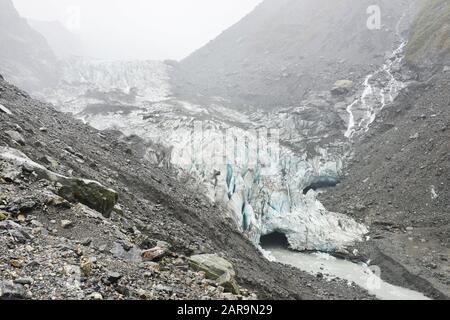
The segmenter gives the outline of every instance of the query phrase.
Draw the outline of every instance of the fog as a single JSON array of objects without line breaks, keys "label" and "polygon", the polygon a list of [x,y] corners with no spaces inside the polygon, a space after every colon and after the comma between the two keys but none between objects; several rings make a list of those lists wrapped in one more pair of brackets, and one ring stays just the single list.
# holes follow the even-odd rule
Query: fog
[{"label": "fog", "polygon": [[78,34],[83,41],[85,53],[96,58],[109,59],[181,59],[202,46],[238,21],[263,0],[107,0],[13,0],[16,7],[22,16],[38,20],[59,21],[72,31]]}]

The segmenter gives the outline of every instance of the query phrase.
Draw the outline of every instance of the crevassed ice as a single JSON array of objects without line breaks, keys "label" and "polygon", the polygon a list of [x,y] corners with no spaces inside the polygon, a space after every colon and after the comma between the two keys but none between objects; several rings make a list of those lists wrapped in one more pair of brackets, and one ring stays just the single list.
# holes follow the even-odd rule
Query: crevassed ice
[{"label": "crevassed ice", "polygon": [[279,155],[275,157],[259,149],[257,162],[251,161],[245,156],[255,148],[250,146],[234,151],[234,160],[224,159],[224,130],[231,130],[233,136],[242,137],[249,133],[245,130],[214,121],[202,122],[204,130],[195,135],[195,119],[187,117],[177,119],[170,117],[154,125],[150,125],[136,112],[127,115],[120,115],[114,114],[89,117],[87,121],[99,129],[116,128],[127,134],[136,134],[147,139],[161,143],[171,149],[170,163],[182,173],[194,176],[202,187],[205,193],[212,201],[224,204],[233,214],[234,219],[244,233],[256,244],[261,236],[276,231],[285,233],[292,249],[303,250],[340,251],[355,241],[361,240],[363,235],[368,232],[367,228],[344,215],[327,211],[317,199],[317,194],[312,190],[305,195],[302,190],[318,177],[337,177],[343,168],[341,159],[326,160],[328,155],[326,150],[320,150],[321,155],[310,159],[294,154],[290,149],[279,147]]},{"label": "crevassed ice", "polygon": [[[62,110],[71,112],[98,129],[117,129],[128,135],[137,135],[147,140],[161,144],[167,149],[163,160],[176,168],[180,176],[190,175],[198,181],[199,191],[207,195],[211,200],[225,205],[239,228],[257,245],[261,236],[276,231],[285,233],[292,249],[303,250],[340,251],[353,242],[360,240],[368,229],[347,216],[327,211],[319,202],[314,191],[303,194],[303,190],[319,177],[338,178],[342,169],[342,159],[317,146],[315,152],[316,156],[308,158],[306,154],[300,154],[284,146],[277,146],[272,150],[272,142],[239,144],[239,149],[227,142],[225,132],[229,133],[238,140],[249,135],[249,131],[237,126],[252,127],[253,123],[243,114],[236,111],[232,112],[218,106],[211,110],[182,101],[168,101],[170,94],[167,78],[167,67],[160,63],[146,63],[104,62],[92,63],[76,62],[80,64],[67,69],[67,83],[50,94],[54,102],[61,106]],[[96,114],[82,113],[87,105],[103,101],[86,93],[90,90],[96,92],[128,92],[136,87],[138,110],[131,109],[127,112],[103,112]],[[161,155],[155,156],[156,152],[149,147],[147,158],[161,165]],[[203,130],[195,130],[200,121]]]}]

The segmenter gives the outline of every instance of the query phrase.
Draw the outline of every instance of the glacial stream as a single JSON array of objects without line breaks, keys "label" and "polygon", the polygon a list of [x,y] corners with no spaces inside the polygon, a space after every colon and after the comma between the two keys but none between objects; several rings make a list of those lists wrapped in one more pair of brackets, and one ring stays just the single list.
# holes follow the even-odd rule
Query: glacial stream
[{"label": "glacial stream", "polygon": [[[347,138],[351,139],[356,132],[360,130],[367,132],[372,124],[376,119],[377,114],[383,110],[386,106],[394,101],[400,91],[405,88],[406,84],[395,77],[395,70],[399,69],[404,58],[403,53],[408,41],[401,35],[401,25],[406,15],[404,14],[399,20],[396,29],[396,34],[399,39],[400,44],[392,53],[383,65],[379,69],[365,77],[363,84],[363,89],[360,95],[346,109],[349,116],[348,128],[345,134]],[[384,80],[377,79],[377,77],[382,77]]]},{"label": "glacial stream", "polygon": [[348,281],[365,289],[371,294],[382,300],[431,300],[421,293],[408,289],[392,285],[382,280],[379,276],[375,274],[373,269],[363,264],[359,264],[336,258],[330,255],[322,253],[307,254],[293,251],[280,247],[265,247],[264,250],[277,262],[295,267],[305,272],[315,275],[322,274],[324,278],[330,280],[334,278],[339,278]]}]

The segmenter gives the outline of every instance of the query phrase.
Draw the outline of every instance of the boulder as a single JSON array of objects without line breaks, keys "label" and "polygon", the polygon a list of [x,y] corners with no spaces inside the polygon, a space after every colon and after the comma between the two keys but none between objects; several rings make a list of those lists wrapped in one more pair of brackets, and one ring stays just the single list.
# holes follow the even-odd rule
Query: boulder
[{"label": "boulder", "polygon": [[222,286],[227,290],[235,294],[239,294],[240,289],[235,279],[236,274],[232,264],[226,260],[214,254],[204,254],[200,255],[195,255],[188,258],[189,263],[192,268],[197,271],[201,271],[205,272],[207,278],[215,281]]},{"label": "boulder", "polygon": [[61,223],[62,228],[67,229],[72,227],[73,226],[73,222],[69,220],[62,220]]},{"label": "boulder", "polygon": [[348,94],[351,90],[353,88],[354,84],[352,81],[348,80],[339,80],[337,81],[336,81],[332,90],[331,89],[332,94],[337,95],[343,95]]},{"label": "boulder", "polygon": [[160,260],[169,252],[167,248],[158,246],[157,246],[153,248],[142,252],[142,257],[144,261],[158,261]]},{"label": "boulder", "polygon": [[97,182],[82,179],[72,178],[68,178],[64,180],[63,186],[58,190],[58,195],[71,202],[79,202],[101,213],[106,217],[110,217],[112,211],[118,200],[118,194],[113,190],[105,187]]},{"label": "boulder", "polygon": [[0,300],[5,300],[24,299],[25,297],[25,292],[24,288],[21,284],[17,284],[12,281],[0,281]]},{"label": "boulder", "polygon": [[18,132],[17,131],[7,130],[9,131],[5,131],[5,134],[10,137],[11,140],[23,146],[24,144],[25,146],[25,140],[22,135]]},{"label": "boulder", "polygon": [[47,169],[43,166],[33,161],[20,151],[9,147],[0,147],[0,160],[4,161],[10,164],[10,170],[20,168],[27,171],[36,173],[39,178],[58,183],[62,186],[58,190],[58,195],[71,202],[79,202],[99,212],[108,218],[117,202],[118,202],[118,194],[115,190],[110,189],[95,181],[78,178],[68,177],[58,174]]}]

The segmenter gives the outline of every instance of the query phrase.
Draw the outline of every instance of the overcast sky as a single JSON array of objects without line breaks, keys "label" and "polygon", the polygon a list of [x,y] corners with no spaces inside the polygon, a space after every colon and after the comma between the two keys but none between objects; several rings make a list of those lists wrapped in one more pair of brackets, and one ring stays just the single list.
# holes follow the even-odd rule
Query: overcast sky
[{"label": "overcast sky", "polygon": [[261,0],[37,0],[13,0],[18,10],[24,17],[42,20],[58,20],[70,28],[79,33],[84,43],[86,52],[99,58],[110,59],[181,59],[208,42],[249,13]]}]

